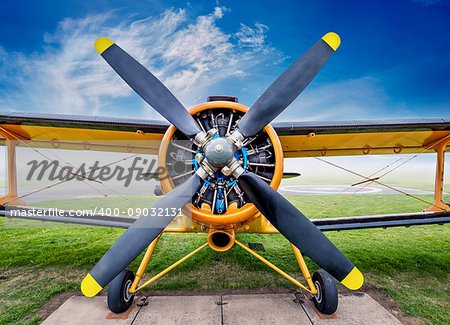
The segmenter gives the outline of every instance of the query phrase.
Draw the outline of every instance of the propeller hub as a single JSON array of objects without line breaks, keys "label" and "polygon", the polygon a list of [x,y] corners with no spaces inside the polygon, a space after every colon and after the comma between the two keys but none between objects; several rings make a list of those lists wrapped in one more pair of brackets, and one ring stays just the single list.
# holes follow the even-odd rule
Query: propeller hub
[{"label": "propeller hub", "polygon": [[229,142],[226,138],[220,137],[211,140],[207,145],[205,149],[205,156],[208,160],[210,164],[216,167],[223,167],[230,163],[233,158],[235,150],[233,144]]}]

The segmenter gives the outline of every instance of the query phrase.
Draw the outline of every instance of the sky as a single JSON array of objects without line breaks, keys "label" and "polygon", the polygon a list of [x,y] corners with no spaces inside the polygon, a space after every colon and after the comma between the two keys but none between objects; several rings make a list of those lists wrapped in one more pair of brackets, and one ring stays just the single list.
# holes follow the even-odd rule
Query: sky
[{"label": "sky", "polygon": [[204,102],[209,95],[231,95],[239,97],[241,103],[251,106],[267,87],[304,52],[327,32],[334,31],[341,35],[342,45],[311,84],[278,119],[283,120],[321,120],[429,117],[450,116],[450,14],[450,0],[334,1],[236,1],[232,0],[187,2],[170,0],[124,1],[21,1],[3,0],[0,11],[0,111],[44,112],[117,116],[140,118],[161,118],[155,111],[141,100],[112,70],[95,51],[93,44],[96,38],[103,36],[111,38],[153,72],[176,96],[187,107]]}]

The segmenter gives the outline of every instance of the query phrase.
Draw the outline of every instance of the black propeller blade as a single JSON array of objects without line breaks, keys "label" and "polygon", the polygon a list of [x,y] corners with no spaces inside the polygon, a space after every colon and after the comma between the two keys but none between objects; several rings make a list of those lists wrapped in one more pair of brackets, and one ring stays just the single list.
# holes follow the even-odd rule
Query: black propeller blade
[{"label": "black propeller blade", "polygon": [[[164,229],[173,219],[178,214],[177,210],[183,208],[187,203],[191,201],[193,195],[201,186],[203,182],[201,177],[195,173],[191,178],[181,185],[170,192],[149,209],[148,214],[141,217],[126,231],[104,255],[84,279],[81,285],[81,289],[83,294],[88,297],[94,296],[99,292],[136,258]],[[158,216],[158,209],[163,209],[163,216]],[[170,211],[176,211],[175,215]]]},{"label": "black propeller blade", "polygon": [[175,125],[178,129],[186,135],[192,138],[201,131],[198,125],[184,107],[170,91],[150,72],[116,44],[107,38],[103,37],[96,40],[95,45],[96,50],[129,86],[150,105],[168,120],[171,124]]},{"label": "black propeller blade", "polygon": [[314,261],[348,288],[354,290],[358,289],[362,286],[364,279],[362,274],[330,240],[299,211],[281,195],[253,173],[245,172],[238,179],[239,185],[251,201],[258,209],[280,232],[284,236],[294,245]]},{"label": "black propeller blade", "polygon": [[241,134],[245,137],[249,137],[254,135],[260,131],[290,105],[293,100],[304,90],[340,45],[340,39],[338,35],[334,33],[327,33],[279,77],[261,96],[239,122],[238,127]]}]

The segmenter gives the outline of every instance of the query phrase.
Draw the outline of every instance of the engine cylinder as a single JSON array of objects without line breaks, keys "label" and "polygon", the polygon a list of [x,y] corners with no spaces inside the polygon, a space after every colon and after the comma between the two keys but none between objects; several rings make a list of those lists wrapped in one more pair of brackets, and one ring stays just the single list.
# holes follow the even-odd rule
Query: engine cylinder
[{"label": "engine cylinder", "polygon": [[[241,104],[227,101],[214,101],[205,103],[192,107],[189,111],[205,132],[212,128],[218,129],[218,138],[214,138],[211,148],[199,148],[178,130],[173,125],[168,128],[161,143],[158,158],[158,164],[166,173],[161,179],[161,188],[164,193],[181,184],[189,178],[198,167],[197,158],[205,155],[205,150],[216,150],[215,156],[217,165],[226,164],[229,159],[226,136],[235,129],[239,120],[249,108]],[[193,220],[209,228],[239,228],[257,218],[260,214],[254,205],[249,202],[245,194],[240,188],[238,181],[217,171],[214,176],[205,180],[202,189],[193,194],[192,204],[187,205],[184,211],[186,215],[191,215]],[[232,155],[242,162],[241,163],[246,170],[254,173],[276,190],[281,182],[283,171],[283,151],[278,137],[275,131],[269,124],[262,131],[252,138],[245,139],[243,148]],[[221,160],[223,154],[225,158]]]}]

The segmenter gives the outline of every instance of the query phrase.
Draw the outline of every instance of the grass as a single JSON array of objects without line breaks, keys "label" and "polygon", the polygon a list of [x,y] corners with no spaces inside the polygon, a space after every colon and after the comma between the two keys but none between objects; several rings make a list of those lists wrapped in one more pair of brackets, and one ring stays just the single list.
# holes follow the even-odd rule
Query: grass
[{"label": "grass", "polygon": [[[58,293],[78,290],[82,278],[123,231],[118,229],[81,227],[27,227],[27,222],[17,223],[2,219],[0,223],[0,324],[38,324],[40,320],[36,313],[43,304]],[[376,287],[397,301],[405,314],[423,318],[427,324],[450,324],[450,225],[336,232],[326,234],[365,274],[367,284]],[[237,247],[225,253],[217,253],[207,248],[152,285],[150,290],[209,290],[247,288],[280,287],[292,288],[292,284]],[[425,203],[398,195],[381,196],[290,196],[289,200],[307,215],[320,218],[353,215],[418,211],[425,207]],[[204,242],[206,238],[205,234],[165,234],[161,239],[148,270],[149,275],[157,273]],[[264,235],[242,234],[237,236],[243,243],[254,242],[262,243],[267,250],[261,254],[292,275],[298,275],[298,266],[286,240],[281,235]],[[53,202],[41,202],[40,205],[66,208],[69,204],[87,209],[96,206],[124,207],[139,206],[153,199],[148,197],[132,197],[123,202],[115,198],[84,199]],[[134,262],[130,268],[136,269],[138,263]],[[314,269],[314,264],[308,260],[309,266]],[[420,196],[427,201],[431,196]]]}]

